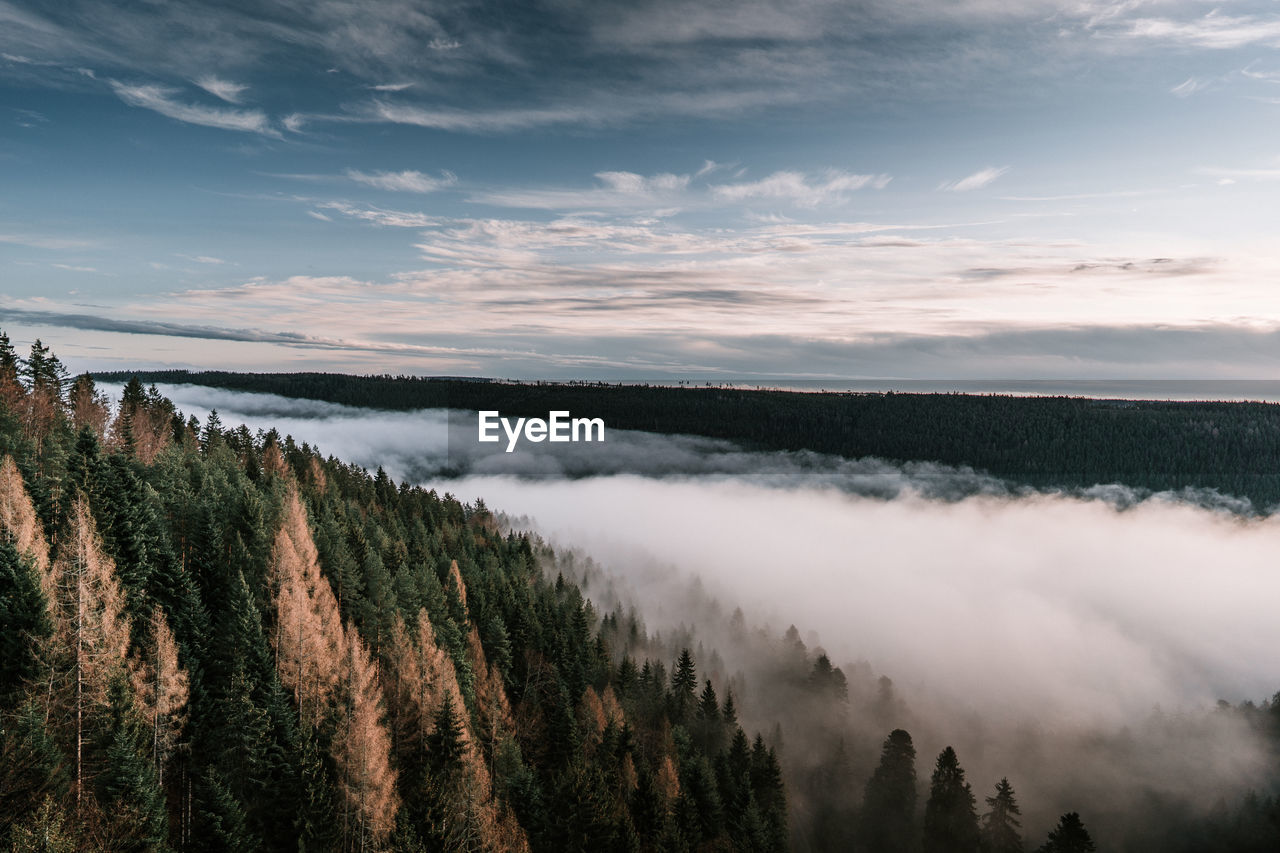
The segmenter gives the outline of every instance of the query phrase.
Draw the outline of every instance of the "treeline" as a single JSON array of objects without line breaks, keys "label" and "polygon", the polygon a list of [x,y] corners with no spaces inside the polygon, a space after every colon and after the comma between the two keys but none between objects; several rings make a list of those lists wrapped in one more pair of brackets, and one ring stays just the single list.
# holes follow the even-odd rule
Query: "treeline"
[{"label": "treeline", "polygon": [[185,419],[170,402],[133,381],[113,408],[84,376],[72,382],[42,347],[22,361],[0,333],[0,830],[0,849],[22,851],[783,850],[788,845],[787,799],[776,749],[738,724],[731,690],[718,695],[687,650],[666,665],[613,651],[599,615],[572,582],[543,573],[543,545],[498,530],[487,510],[349,466],[284,437]]},{"label": "treeline", "polygon": [[[730,439],[759,450],[807,450],[850,457],[872,456],[899,461],[929,461],[972,468],[1038,488],[1082,488],[1112,482],[1154,491],[1205,488],[1251,499],[1260,510],[1280,503],[1280,407],[1275,404],[1131,401],[945,394],[805,393],[735,389],[593,384],[517,383],[396,376],[355,376],[315,373],[281,374],[163,371],[137,374],[143,381],[196,384],[393,410],[440,407],[469,410],[494,409],[515,416],[544,416],[552,409],[603,418],[609,427]],[[98,374],[101,380],[123,381],[133,374]]]}]

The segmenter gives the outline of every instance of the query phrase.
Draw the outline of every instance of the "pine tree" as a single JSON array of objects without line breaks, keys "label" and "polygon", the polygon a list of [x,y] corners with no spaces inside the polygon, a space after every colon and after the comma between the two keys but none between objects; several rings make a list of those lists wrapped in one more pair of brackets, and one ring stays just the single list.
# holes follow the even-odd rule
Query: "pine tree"
[{"label": "pine tree", "polygon": [[687,646],[681,652],[672,675],[671,685],[672,697],[672,719],[674,723],[684,722],[695,703],[695,693],[697,680],[694,660]]},{"label": "pine tree", "polygon": [[1096,850],[1096,846],[1084,826],[1077,812],[1068,812],[1061,816],[1058,824],[1049,834],[1046,843],[1039,849],[1039,853],[1091,853]]},{"label": "pine tree", "polygon": [[46,709],[42,701],[33,696],[14,710],[0,718],[0,838],[4,833],[9,822],[34,811],[48,798],[61,803],[70,787],[63,754],[46,726]]},{"label": "pine tree", "polygon": [[1015,798],[1012,787],[1007,778],[1002,778],[996,787],[995,796],[984,798],[989,810],[983,817],[982,826],[982,853],[1022,853],[1024,848],[1022,839],[1019,833],[1020,824],[1019,817],[1021,813]]},{"label": "pine tree", "polygon": [[249,830],[244,809],[217,772],[210,767],[201,781],[195,807],[195,830],[193,834],[195,850],[205,853],[252,853],[261,849],[261,843]]},{"label": "pine tree", "polygon": [[916,846],[917,833],[916,818],[916,789],[915,752],[910,735],[905,730],[897,729],[884,742],[880,761],[864,792],[860,834],[864,848],[882,853],[912,853]]},{"label": "pine tree", "polygon": [[975,799],[953,748],[948,745],[939,756],[931,780],[930,795],[925,807],[923,829],[923,853],[979,853],[979,832]]},{"label": "pine tree", "polygon": [[19,382],[19,378],[22,372],[22,364],[8,336],[4,331],[0,329],[0,401],[10,408],[14,408],[24,392]]},{"label": "pine tree", "polygon": [[109,720],[100,747],[105,757],[103,769],[95,781],[100,791],[100,801],[108,820],[108,833],[117,848],[156,852],[164,848],[168,832],[167,814],[164,796],[151,760],[151,731],[137,713],[125,674],[119,670],[111,679],[107,711]]},{"label": "pine tree", "polygon": [[75,853],[77,846],[73,831],[65,825],[67,816],[62,808],[52,796],[45,798],[37,811],[33,813],[29,819],[14,826],[11,833],[11,853]]},{"label": "pine tree", "polygon": [[154,607],[149,621],[148,640],[143,656],[131,666],[134,691],[142,715],[150,734],[150,758],[158,777],[163,780],[165,768],[186,723],[186,708],[189,697],[189,680],[187,672],[179,665],[177,645],[167,621],[159,607]]},{"label": "pine tree", "polygon": [[48,605],[31,562],[21,557],[9,542],[0,541],[0,707],[8,707],[10,698],[18,695],[23,685],[35,680],[38,670],[36,651],[38,645],[52,633],[52,626]]}]

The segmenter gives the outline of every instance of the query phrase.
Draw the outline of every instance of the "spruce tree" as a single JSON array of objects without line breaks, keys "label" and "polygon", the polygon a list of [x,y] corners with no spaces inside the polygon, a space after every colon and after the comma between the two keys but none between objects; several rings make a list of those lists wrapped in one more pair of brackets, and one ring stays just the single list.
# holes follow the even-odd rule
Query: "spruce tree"
[{"label": "spruce tree", "polygon": [[896,728],[883,743],[881,759],[864,792],[860,832],[863,848],[881,853],[913,853],[917,844],[915,751],[909,732]]},{"label": "spruce tree", "polygon": [[1091,853],[1097,849],[1077,812],[1068,812],[1061,816],[1058,824],[1049,834],[1046,843],[1039,849],[1039,853]]},{"label": "spruce tree", "polygon": [[672,719],[674,723],[679,723],[684,721],[695,703],[696,677],[696,670],[693,658],[688,648],[683,648],[677,662],[671,679]]},{"label": "spruce tree", "polygon": [[970,785],[965,781],[964,772],[952,747],[948,745],[939,756],[931,780],[930,795],[925,807],[923,829],[923,853],[979,853],[979,830],[974,797]]},{"label": "spruce tree", "polygon": [[30,561],[20,557],[13,545],[0,539],[0,707],[8,707],[10,698],[16,695],[23,684],[35,677],[37,670],[36,643],[50,635],[52,628],[47,601],[40,588],[40,582]]},{"label": "spruce tree", "polygon": [[1021,813],[1015,798],[1012,787],[1007,778],[1002,778],[996,787],[996,796],[984,798],[989,810],[983,817],[981,836],[983,853],[1022,853],[1024,848],[1022,839],[1019,833],[1020,824],[1019,817]]}]

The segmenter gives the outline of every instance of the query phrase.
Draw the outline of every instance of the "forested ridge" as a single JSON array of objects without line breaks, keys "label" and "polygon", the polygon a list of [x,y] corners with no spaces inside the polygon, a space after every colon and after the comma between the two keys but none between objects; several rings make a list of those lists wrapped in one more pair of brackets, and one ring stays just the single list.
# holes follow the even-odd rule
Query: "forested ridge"
[{"label": "forested ridge", "polygon": [[[48,851],[803,850],[852,850],[909,853],[1096,849],[1084,816],[1067,810],[1036,840],[1021,824],[1022,804],[1008,778],[969,783],[956,750],[948,746],[918,774],[910,713],[888,679],[861,665],[846,673],[792,628],[777,636],[706,604],[708,623],[720,618],[731,642],[759,661],[751,677],[728,669],[692,626],[661,637],[616,598],[593,563],[499,526],[482,500],[470,505],[318,454],[287,436],[187,418],[154,389],[130,380],[118,405],[110,406],[87,374],[70,381],[58,360],[39,342],[20,360],[0,333],[0,803],[0,850]],[[1206,817],[1148,791],[1132,837],[1100,849],[1270,851],[1280,839],[1276,802],[1266,791],[1226,802]],[[1219,709],[1276,741],[1277,704]],[[1110,751],[1127,740],[1095,739],[1090,748]]]},{"label": "forested ridge", "polygon": [[[22,363],[1,339],[0,364],[0,627],[5,644],[0,682],[0,850],[778,850],[787,848],[786,799],[776,750],[738,725],[731,692],[720,699],[686,650],[672,666],[630,657],[575,585],[543,571],[556,556],[528,536],[500,533],[487,510],[322,457],[288,438],[184,419],[167,400],[133,382],[113,413],[87,376],[68,383],[57,359],[41,347]],[[647,640],[633,621],[632,640]]]},{"label": "forested ridge", "polygon": [[[393,410],[440,407],[469,410],[496,409],[509,416],[543,416],[552,409],[603,418],[611,428],[697,435],[738,441],[752,450],[811,450],[853,458],[871,456],[900,461],[926,461],[973,468],[1037,488],[1083,488],[1112,482],[1154,491],[1205,488],[1251,499],[1260,510],[1280,503],[1280,405],[1266,403],[1123,401],[1060,397],[1018,397],[995,395],[835,392],[810,393],[738,389],[604,384],[524,383],[396,376],[357,376],[317,373],[273,374],[163,371],[137,374],[145,382],[189,383]],[[133,373],[97,374],[103,380],[124,381]]]}]

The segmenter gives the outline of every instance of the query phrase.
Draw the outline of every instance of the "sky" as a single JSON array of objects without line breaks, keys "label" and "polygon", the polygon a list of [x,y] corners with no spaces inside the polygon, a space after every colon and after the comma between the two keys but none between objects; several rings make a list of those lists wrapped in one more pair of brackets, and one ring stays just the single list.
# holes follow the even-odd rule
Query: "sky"
[{"label": "sky", "polygon": [[0,324],[20,346],[40,336],[73,368],[174,367],[617,379],[1036,378],[1273,378],[1280,367],[1279,249],[1280,11],[1275,2],[903,0],[848,2],[669,0],[517,2],[98,2],[0,2]]}]

